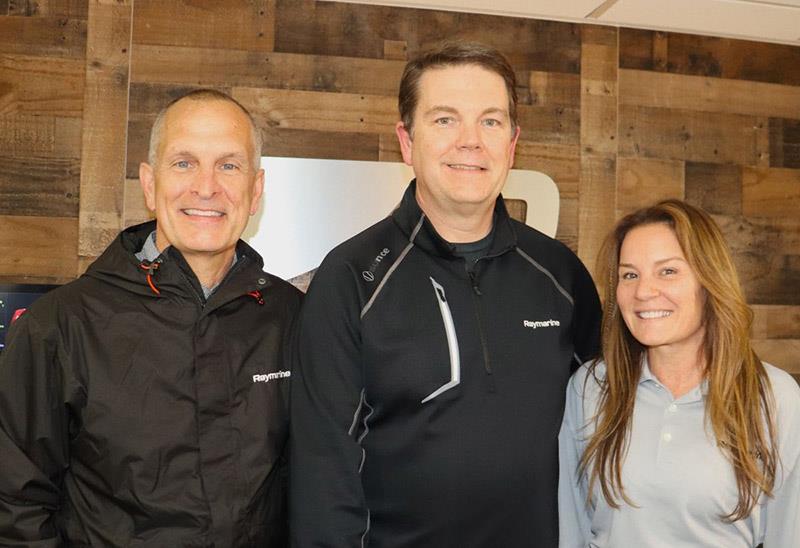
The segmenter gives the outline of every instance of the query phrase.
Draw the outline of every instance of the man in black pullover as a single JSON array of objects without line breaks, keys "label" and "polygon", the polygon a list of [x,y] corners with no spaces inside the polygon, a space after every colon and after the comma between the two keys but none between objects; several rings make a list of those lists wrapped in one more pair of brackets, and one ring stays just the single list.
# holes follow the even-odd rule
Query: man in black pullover
[{"label": "man in black pullover", "polygon": [[290,503],[293,544],[298,547],[556,547],[557,442],[567,380],[581,362],[593,356],[598,346],[600,313],[595,287],[585,268],[566,246],[509,217],[500,194],[512,163],[518,134],[514,72],[500,53],[478,44],[449,44],[408,63],[401,81],[397,133],[405,162],[414,167],[415,176],[396,211],[382,221],[334,249],[323,262],[312,283],[301,316],[299,362],[293,374]]}]

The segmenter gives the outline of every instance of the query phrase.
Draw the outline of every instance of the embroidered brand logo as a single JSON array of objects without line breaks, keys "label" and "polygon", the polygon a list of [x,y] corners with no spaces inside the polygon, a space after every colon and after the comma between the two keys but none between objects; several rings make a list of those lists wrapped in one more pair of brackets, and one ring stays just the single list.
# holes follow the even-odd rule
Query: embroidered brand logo
[{"label": "embroidered brand logo", "polygon": [[523,320],[523,326],[527,328],[538,329],[536,328],[556,327],[560,327],[560,323],[558,320],[548,319],[550,320],[537,321]]},{"label": "embroidered brand logo", "polygon": [[267,383],[275,379],[288,378],[291,376],[291,371],[276,371],[276,372],[265,374],[256,374],[252,376],[253,383],[262,382]]},{"label": "embroidered brand logo", "polygon": [[375,257],[368,270],[362,271],[362,276],[365,281],[370,282],[374,281],[375,277],[373,272],[377,267],[390,252],[389,248],[383,248],[376,257]]}]

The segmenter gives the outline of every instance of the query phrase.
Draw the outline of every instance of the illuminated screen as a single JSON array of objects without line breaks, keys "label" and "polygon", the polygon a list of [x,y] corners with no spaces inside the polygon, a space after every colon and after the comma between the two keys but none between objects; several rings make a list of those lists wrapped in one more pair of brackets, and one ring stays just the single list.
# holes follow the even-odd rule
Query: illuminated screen
[{"label": "illuminated screen", "polygon": [[5,337],[11,323],[19,311],[28,308],[38,297],[58,286],[52,285],[39,285],[17,284],[7,285],[0,284],[0,352],[5,347]]}]

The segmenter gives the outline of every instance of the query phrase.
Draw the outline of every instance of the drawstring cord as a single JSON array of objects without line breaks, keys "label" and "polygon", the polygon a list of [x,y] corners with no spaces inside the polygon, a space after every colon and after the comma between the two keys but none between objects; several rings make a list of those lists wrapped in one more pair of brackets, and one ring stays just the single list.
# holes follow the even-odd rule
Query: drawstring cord
[{"label": "drawstring cord", "polygon": [[156,259],[156,260],[152,262],[142,261],[139,266],[143,269],[147,271],[146,279],[148,284],[151,289],[156,295],[160,295],[160,290],[154,285],[153,280],[153,273],[159,268],[161,261],[160,257]]},{"label": "drawstring cord", "polygon": [[257,303],[260,305],[264,305],[264,300],[262,294],[259,290],[255,290],[247,293],[250,296],[256,299]]}]

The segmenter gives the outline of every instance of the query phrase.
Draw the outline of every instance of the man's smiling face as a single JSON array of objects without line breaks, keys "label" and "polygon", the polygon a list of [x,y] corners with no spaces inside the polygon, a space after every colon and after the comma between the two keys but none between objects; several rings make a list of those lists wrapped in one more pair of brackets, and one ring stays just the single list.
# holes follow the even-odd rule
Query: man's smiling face
[{"label": "man's smiling face", "polygon": [[417,180],[417,196],[421,206],[430,215],[446,218],[456,212],[461,214],[484,210],[492,207],[504,184],[509,170],[513,163],[518,129],[513,127],[508,112],[509,98],[505,83],[501,76],[476,65],[457,65],[430,69],[424,72],[419,81],[418,90],[419,98],[414,116],[413,130],[410,134],[400,123],[397,129],[404,161],[413,166]]},{"label": "man's smiling face", "polygon": [[171,107],[165,117],[155,165],[142,164],[140,175],[147,205],[157,216],[157,246],[162,250],[171,244],[186,256],[230,254],[232,258],[236,243],[247,224],[249,216],[257,210],[263,187],[263,170],[255,168],[250,120],[235,104],[219,100],[182,100]]}]

